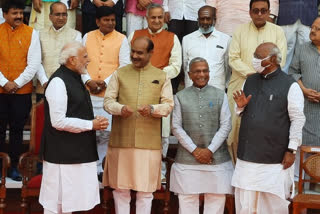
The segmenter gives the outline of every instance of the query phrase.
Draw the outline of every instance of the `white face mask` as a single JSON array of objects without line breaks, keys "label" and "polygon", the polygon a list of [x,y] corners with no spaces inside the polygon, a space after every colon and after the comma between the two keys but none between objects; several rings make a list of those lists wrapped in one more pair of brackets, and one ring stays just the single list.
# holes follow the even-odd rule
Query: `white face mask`
[{"label": "white face mask", "polygon": [[262,73],[265,69],[266,68],[270,66],[270,64],[264,67],[261,64],[261,62],[271,57],[272,56],[267,56],[267,57],[263,59],[259,59],[254,57],[253,56],[252,65],[254,69],[257,73]]}]

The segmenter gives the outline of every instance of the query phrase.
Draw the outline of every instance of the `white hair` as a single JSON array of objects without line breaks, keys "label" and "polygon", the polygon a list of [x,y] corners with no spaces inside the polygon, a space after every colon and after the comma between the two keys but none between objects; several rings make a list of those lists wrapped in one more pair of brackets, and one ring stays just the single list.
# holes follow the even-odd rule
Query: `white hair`
[{"label": "white hair", "polygon": [[208,66],[208,64],[207,60],[201,57],[196,57],[192,59],[189,64],[189,71],[191,71],[191,68],[194,63],[201,62],[205,62]]},{"label": "white hair", "polygon": [[272,48],[270,52],[269,56],[274,56],[274,55],[278,58],[276,58],[278,66],[279,64],[280,66],[282,59],[282,57],[280,49],[276,46]]},{"label": "white hair", "polygon": [[69,42],[71,43],[67,43],[62,49],[60,53],[59,60],[59,64],[63,65],[67,63],[67,61],[70,57],[77,56],[78,54],[79,49],[83,48],[84,46],[79,42]]},{"label": "white hair", "polygon": [[147,6],[146,17],[149,17],[149,14],[150,10],[157,8],[161,8],[163,11],[163,15],[165,13],[164,8],[159,4],[155,3],[151,3],[151,4]]}]

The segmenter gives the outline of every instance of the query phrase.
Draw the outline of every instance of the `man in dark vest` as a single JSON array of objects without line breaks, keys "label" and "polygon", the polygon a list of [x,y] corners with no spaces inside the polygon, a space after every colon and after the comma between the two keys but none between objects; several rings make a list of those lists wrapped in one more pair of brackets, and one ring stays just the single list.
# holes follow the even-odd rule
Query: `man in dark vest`
[{"label": "man in dark vest", "polygon": [[227,148],[226,139],[231,129],[231,114],[229,109],[227,96],[224,91],[208,84],[209,78],[209,67],[207,62],[204,58],[196,57],[190,61],[188,75],[194,84],[177,93],[175,99],[175,105],[173,113],[172,128],[172,132],[179,140],[179,145],[176,157],[176,163],[173,164],[171,171],[170,186],[170,190],[178,194],[179,200],[179,213],[188,214],[195,214],[199,213],[199,194],[204,193],[205,202],[204,207],[204,213],[224,214],[224,210],[226,197],[225,194],[232,194],[231,180],[233,172],[233,165]]},{"label": "man in dark vest", "polygon": [[61,66],[50,78],[45,93],[45,117],[41,148],[41,155],[43,159],[43,176],[40,193],[39,201],[43,205],[45,214],[58,213],[70,213],[76,211],[83,211],[92,209],[95,205],[100,203],[99,190],[96,161],[98,159],[95,130],[107,129],[108,124],[108,120],[100,116],[94,117],[90,96],[83,83],[80,75],[85,73],[89,61],[86,49],[78,42],[73,42],[65,45],[60,54],[59,62]]},{"label": "man in dark vest", "polygon": [[302,136],[302,129],[305,121],[305,117],[303,112],[304,102],[303,94],[297,83],[280,69],[281,55],[279,48],[274,43],[263,43],[257,47],[253,59],[252,64],[257,73],[248,77],[244,85],[242,90],[234,92],[233,95],[236,105],[236,113],[242,116],[239,135],[239,143],[237,153],[237,160],[234,174],[232,180],[232,184],[235,188],[236,207],[237,213],[270,213],[285,214],[289,213],[288,208],[289,202],[285,199],[289,198],[290,188],[293,183],[293,165],[297,148],[301,144]]}]

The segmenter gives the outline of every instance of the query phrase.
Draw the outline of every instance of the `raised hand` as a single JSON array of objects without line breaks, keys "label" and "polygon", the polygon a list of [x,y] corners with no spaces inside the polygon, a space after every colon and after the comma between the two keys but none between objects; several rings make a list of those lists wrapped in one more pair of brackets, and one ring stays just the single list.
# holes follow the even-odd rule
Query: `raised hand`
[{"label": "raised hand", "polygon": [[238,107],[239,108],[243,108],[248,104],[252,97],[252,95],[249,95],[247,98],[246,96],[243,91],[244,90],[239,90],[241,91],[235,91],[237,92],[233,93],[233,98],[235,101]]},{"label": "raised hand", "polygon": [[125,118],[130,117],[133,113],[134,112],[131,108],[131,107],[126,105],[122,107],[121,112],[121,116]]}]

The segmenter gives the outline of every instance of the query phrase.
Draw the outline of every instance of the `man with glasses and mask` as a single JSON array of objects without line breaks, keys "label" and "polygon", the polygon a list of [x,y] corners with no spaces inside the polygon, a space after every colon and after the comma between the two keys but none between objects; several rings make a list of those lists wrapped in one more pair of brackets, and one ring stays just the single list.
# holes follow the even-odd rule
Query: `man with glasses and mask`
[{"label": "man with glasses and mask", "polygon": [[185,74],[185,87],[188,87],[192,85],[192,80],[189,78],[188,73],[189,71],[188,66],[191,60],[196,57],[201,56],[207,60],[210,68],[210,78],[208,84],[216,87],[224,91],[226,87],[226,78],[227,70],[229,70],[227,49],[230,40],[230,36],[221,32],[216,30],[214,26],[215,20],[215,14],[213,8],[210,6],[204,6],[199,9],[198,14],[198,21],[199,29],[191,34],[186,35],[183,39],[183,63]]},{"label": "man with glasses and mask", "polygon": [[71,28],[66,25],[68,18],[67,8],[64,3],[60,2],[55,2],[50,5],[50,11],[49,18],[52,23],[51,27],[47,27],[40,31],[40,36],[42,59],[42,65],[37,72],[37,76],[41,84],[38,82],[36,90],[36,100],[38,101],[44,97],[44,89],[41,85],[45,85],[45,84],[53,73],[60,67],[58,60],[60,51],[64,45],[70,42],[75,41],[82,42],[81,33]]},{"label": "man with glasses and mask", "polygon": [[235,188],[235,192],[236,210],[238,214],[266,213],[271,214],[289,214],[288,206],[290,202],[286,200],[290,195],[290,188],[294,182],[293,175],[294,170],[292,165],[294,164],[297,147],[301,145],[302,135],[302,130],[305,121],[305,117],[303,112],[304,104],[303,94],[299,86],[294,79],[284,73],[280,68],[281,58],[281,53],[279,49],[275,44],[268,42],[258,46],[254,54],[252,65],[256,73],[249,76],[241,90],[234,91],[233,95],[236,105],[231,106],[237,114],[241,116],[241,124],[239,134],[239,141],[237,153],[237,160],[232,180],[232,184]]},{"label": "man with glasses and mask", "polygon": [[228,95],[229,105],[231,109],[232,117],[232,130],[228,139],[228,144],[232,152],[234,160],[235,162],[238,139],[238,135],[240,123],[240,119],[235,115],[232,106],[234,105],[233,94],[235,91],[240,90],[246,78],[256,72],[252,66],[252,59],[254,51],[259,44],[266,42],[271,42],[277,45],[279,48],[283,57],[281,64],[282,66],[285,64],[285,60],[287,45],[283,30],[278,26],[267,21],[271,11],[269,10],[270,4],[269,0],[250,0],[250,11],[249,13],[252,21],[246,24],[241,25],[234,33],[231,41],[229,55],[229,64],[232,69],[232,73],[228,88]]}]

